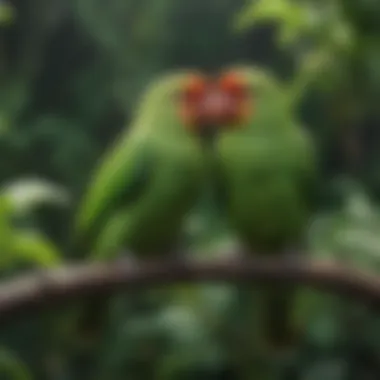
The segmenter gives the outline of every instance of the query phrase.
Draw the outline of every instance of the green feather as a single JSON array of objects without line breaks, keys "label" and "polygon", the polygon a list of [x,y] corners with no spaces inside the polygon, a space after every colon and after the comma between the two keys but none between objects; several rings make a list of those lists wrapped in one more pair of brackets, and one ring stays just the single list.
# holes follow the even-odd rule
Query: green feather
[{"label": "green feather", "polygon": [[[316,176],[316,166],[314,145],[306,130],[299,123],[294,113],[293,104],[286,99],[288,93],[286,87],[272,75],[261,68],[244,66],[236,66],[233,70],[242,75],[252,97],[252,107],[254,111],[250,119],[244,124],[225,127],[219,138],[217,147],[220,175],[223,179],[226,194],[226,211],[230,224],[248,251],[259,255],[280,256],[302,240],[313,208],[314,197],[312,195]],[[241,289],[241,312],[247,315],[247,337],[250,329],[258,330],[253,324],[260,313],[260,339],[251,344],[253,350],[262,350],[269,345],[280,348],[293,336],[291,322],[294,290],[275,287],[260,289],[259,296],[251,290]]]}]

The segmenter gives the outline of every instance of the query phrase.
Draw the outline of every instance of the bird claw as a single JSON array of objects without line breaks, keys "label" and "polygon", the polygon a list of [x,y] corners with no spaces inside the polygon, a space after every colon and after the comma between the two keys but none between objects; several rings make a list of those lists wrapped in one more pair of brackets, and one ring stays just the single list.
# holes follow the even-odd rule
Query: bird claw
[{"label": "bird claw", "polygon": [[278,344],[266,343],[264,347],[264,353],[267,357],[275,359],[285,359],[289,358],[293,356],[295,352],[295,349],[297,345],[295,341],[289,341],[289,342],[279,345]]},{"label": "bird claw", "polygon": [[301,343],[301,339],[302,335],[300,331],[299,327],[293,327],[289,332],[286,338],[280,342],[274,343],[268,340],[266,340],[267,351],[277,356],[283,357],[293,353],[298,345]]}]

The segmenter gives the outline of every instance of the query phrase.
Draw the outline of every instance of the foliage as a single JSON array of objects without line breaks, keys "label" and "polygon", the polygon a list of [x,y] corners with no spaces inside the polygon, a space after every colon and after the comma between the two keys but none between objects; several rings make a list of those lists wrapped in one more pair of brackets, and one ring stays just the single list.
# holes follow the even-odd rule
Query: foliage
[{"label": "foliage", "polygon": [[3,271],[18,263],[30,263],[45,267],[57,265],[61,262],[61,255],[58,249],[34,227],[28,225],[28,218],[31,217],[33,210],[39,203],[48,202],[55,204],[60,203],[65,199],[61,189],[57,189],[54,185],[44,182],[20,180],[16,183],[13,183],[3,187],[0,199],[0,222],[1,228],[0,243],[2,254],[1,261]]},{"label": "foliage", "polygon": [[0,3],[0,25],[5,26],[9,25],[14,21],[15,17],[15,10],[10,4],[5,1],[2,1],[1,5]]},{"label": "foliage", "polygon": [[[176,67],[192,66],[213,72],[233,62],[243,61],[268,66],[291,84],[298,95],[300,116],[314,133],[321,157],[321,184],[327,189],[329,210],[321,209],[311,227],[309,240],[313,257],[334,259],[377,273],[380,265],[380,244],[378,234],[380,228],[379,123],[380,56],[379,37],[380,2],[376,1],[342,0],[181,0],[109,0],[106,4],[99,0],[13,0],[0,2],[0,187],[0,273],[4,278],[27,269],[58,265],[68,258],[68,234],[78,201],[94,166],[115,136],[129,121],[142,90],[157,75]],[[115,298],[108,323],[100,337],[79,343],[69,334],[69,322],[62,322],[62,313],[44,313],[0,332],[0,338],[5,351],[0,351],[0,370],[9,367],[14,379],[85,379],[95,374],[101,379],[136,378],[180,379],[235,377],[236,365],[231,350],[233,338],[238,333],[241,316],[237,315],[235,291],[232,286],[197,285],[179,292],[173,303],[160,305],[159,310],[139,312]],[[378,373],[377,363],[379,324],[372,311],[350,301],[307,289],[301,289],[294,317],[307,329],[296,356],[288,369],[291,378],[314,379],[350,379],[349,375],[359,378]],[[188,219],[186,245],[200,257],[229,254],[239,245],[228,229],[212,219],[213,205],[208,199],[201,207],[205,212]],[[348,179],[334,185],[330,180],[339,174]],[[213,232],[204,234],[208,226]]]},{"label": "foliage", "polygon": [[32,376],[29,371],[20,360],[11,353],[3,348],[0,348],[0,370],[3,374],[6,373],[9,375],[12,380],[31,380]]},{"label": "foliage", "polygon": [[[298,74],[303,70],[304,65],[315,60],[312,86],[306,86],[302,112],[308,123],[315,131],[317,138],[321,140],[321,150],[326,158],[325,168],[327,172],[345,171],[352,175],[359,176],[374,192],[378,197],[377,155],[378,147],[376,142],[369,143],[379,116],[377,105],[378,91],[380,87],[378,65],[378,44],[379,34],[373,22],[379,9],[374,2],[346,1],[315,1],[311,0],[299,1],[288,0],[264,1],[248,1],[235,20],[235,25],[240,31],[267,23],[275,27],[279,47],[293,56],[299,69]],[[342,157],[339,163],[334,163],[337,149]]]}]

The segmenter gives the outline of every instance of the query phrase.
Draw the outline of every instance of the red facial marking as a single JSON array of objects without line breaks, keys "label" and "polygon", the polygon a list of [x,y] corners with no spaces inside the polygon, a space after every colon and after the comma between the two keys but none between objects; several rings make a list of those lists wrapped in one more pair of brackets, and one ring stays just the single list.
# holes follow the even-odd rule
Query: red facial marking
[{"label": "red facial marking", "polygon": [[227,125],[241,125],[249,114],[251,114],[252,108],[245,82],[243,77],[234,72],[224,73],[218,80],[211,81],[200,75],[196,75],[189,77],[182,89],[180,103],[180,113],[182,120],[189,129],[195,131],[199,131],[203,128],[223,127]]},{"label": "red facial marking", "polygon": [[192,128],[196,128],[200,122],[199,105],[204,97],[204,95],[207,89],[207,79],[199,75],[194,75],[189,77],[183,87],[182,92],[180,109],[180,113],[183,121],[188,127]]},{"label": "red facial marking", "polygon": [[224,93],[229,98],[228,107],[225,108],[223,115],[221,115],[221,123],[228,125],[240,125],[253,113],[253,106],[247,86],[243,77],[235,72],[227,72],[220,77],[219,84],[220,91]]},{"label": "red facial marking", "polygon": [[242,96],[245,92],[245,88],[244,79],[238,74],[233,72],[229,72],[229,73],[224,74],[220,79],[219,83],[221,90],[233,96]]},{"label": "red facial marking", "polygon": [[190,77],[189,77],[186,83],[185,82],[183,93],[184,91],[184,97],[189,101],[195,101],[202,97],[205,91],[207,86],[207,82],[205,78],[200,75],[194,75]]}]

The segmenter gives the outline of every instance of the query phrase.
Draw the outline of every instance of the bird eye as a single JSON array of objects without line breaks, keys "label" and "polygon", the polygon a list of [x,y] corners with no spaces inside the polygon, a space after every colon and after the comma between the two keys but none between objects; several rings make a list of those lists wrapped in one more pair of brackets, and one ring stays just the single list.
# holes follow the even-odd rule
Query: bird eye
[{"label": "bird eye", "polygon": [[203,95],[206,89],[206,84],[204,79],[200,76],[195,75],[190,77],[184,87],[183,91],[183,95],[188,99],[193,100],[191,99],[196,99]]},{"label": "bird eye", "polygon": [[220,86],[222,90],[234,96],[239,96],[248,92],[248,89],[244,82],[243,78],[242,78],[236,73],[227,73],[221,78],[220,82]]}]

